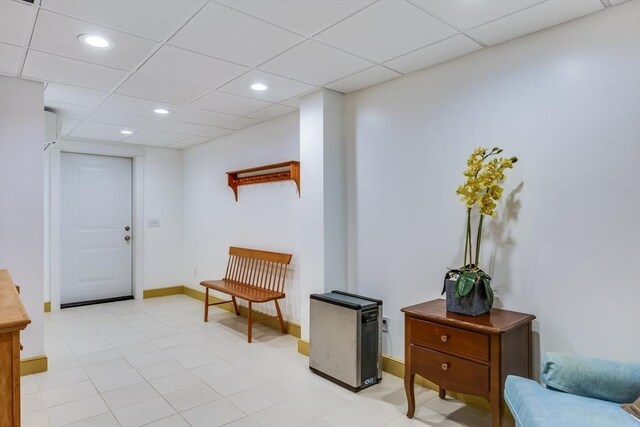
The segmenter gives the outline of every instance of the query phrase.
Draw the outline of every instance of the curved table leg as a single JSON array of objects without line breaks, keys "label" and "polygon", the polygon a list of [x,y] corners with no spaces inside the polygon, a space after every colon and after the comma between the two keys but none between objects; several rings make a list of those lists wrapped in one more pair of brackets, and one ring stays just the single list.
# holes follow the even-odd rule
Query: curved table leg
[{"label": "curved table leg", "polygon": [[408,407],[406,416],[409,418],[413,418],[415,410],[415,400],[414,387],[415,373],[404,374],[406,375],[404,380],[406,395],[407,395]]},{"label": "curved table leg", "polygon": [[441,399],[445,399],[446,397],[446,390],[444,388],[440,387],[439,388],[439,398]]}]

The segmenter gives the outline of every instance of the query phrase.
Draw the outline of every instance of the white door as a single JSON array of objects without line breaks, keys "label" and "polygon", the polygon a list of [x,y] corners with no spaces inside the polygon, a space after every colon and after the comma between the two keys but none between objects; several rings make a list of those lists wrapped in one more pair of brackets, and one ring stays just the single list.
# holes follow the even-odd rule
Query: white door
[{"label": "white door", "polygon": [[118,298],[132,297],[132,159],[126,158],[66,153],[62,153],[61,158],[61,276],[60,296],[62,305]]}]

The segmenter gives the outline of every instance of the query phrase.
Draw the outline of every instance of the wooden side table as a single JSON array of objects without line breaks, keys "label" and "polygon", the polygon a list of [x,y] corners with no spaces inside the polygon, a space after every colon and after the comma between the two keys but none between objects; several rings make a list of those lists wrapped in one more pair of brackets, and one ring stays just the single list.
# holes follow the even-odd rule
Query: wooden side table
[{"label": "wooden side table", "polygon": [[445,300],[437,299],[401,309],[405,314],[405,375],[404,380],[408,403],[407,417],[412,418],[415,411],[414,380],[417,374],[439,385],[439,397],[444,400],[447,390],[484,397],[490,402],[493,427],[500,427],[502,418],[504,380],[510,374],[531,378],[531,324],[535,316],[528,314],[493,308],[490,313],[475,317],[461,315],[447,312]]},{"label": "wooden side table", "polygon": [[8,270],[0,269],[0,427],[17,427],[21,426],[20,385],[20,331],[25,329],[31,321],[28,316],[19,296],[15,285],[12,280]]}]

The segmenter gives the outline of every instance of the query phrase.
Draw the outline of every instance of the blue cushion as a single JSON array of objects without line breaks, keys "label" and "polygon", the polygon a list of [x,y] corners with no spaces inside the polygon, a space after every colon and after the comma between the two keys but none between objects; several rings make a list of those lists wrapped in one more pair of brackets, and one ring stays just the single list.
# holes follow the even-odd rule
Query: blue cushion
[{"label": "blue cushion", "polygon": [[531,380],[514,376],[507,376],[504,393],[505,401],[515,418],[517,427],[639,427],[640,423],[636,419],[626,412],[616,403],[550,390]]},{"label": "blue cushion", "polygon": [[640,395],[640,364],[618,362],[558,353],[546,353],[544,358],[542,372],[542,382],[550,388],[577,395],[621,403],[629,403],[635,401]]}]

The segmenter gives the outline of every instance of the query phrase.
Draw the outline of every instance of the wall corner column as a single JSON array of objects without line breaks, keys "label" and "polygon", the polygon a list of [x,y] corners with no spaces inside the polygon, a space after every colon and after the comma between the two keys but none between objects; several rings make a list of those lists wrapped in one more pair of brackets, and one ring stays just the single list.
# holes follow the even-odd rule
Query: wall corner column
[{"label": "wall corner column", "polygon": [[309,294],[335,290],[347,290],[347,241],[346,154],[343,127],[343,95],[325,88],[300,98],[300,150],[301,172],[301,242],[300,265],[302,338],[308,340],[309,330]]}]

